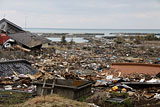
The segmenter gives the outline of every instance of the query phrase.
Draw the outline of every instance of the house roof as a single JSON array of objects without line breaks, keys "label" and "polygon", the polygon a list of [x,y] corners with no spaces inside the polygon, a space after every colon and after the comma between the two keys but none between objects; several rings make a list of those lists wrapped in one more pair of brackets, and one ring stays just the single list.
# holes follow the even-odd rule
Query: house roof
[{"label": "house roof", "polygon": [[31,66],[31,65],[28,61],[24,60],[12,60],[8,61],[0,62],[0,77],[4,77],[8,76],[13,75],[13,71],[20,74],[31,74],[32,75],[38,72],[40,72]]},{"label": "house roof", "polygon": [[14,33],[21,32],[25,32],[21,27],[15,24],[4,18],[5,19],[0,20],[0,29],[5,31],[9,33]]},{"label": "house roof", "polygon": [[23,33],[9,34],[9,35],[11,38],[20,43],[30,48],[32,48],[38,46],[42,44],[50,42],[45,38],[41,37],[38,37],[38,35],[30,33],[31,32],[21,32]]}]

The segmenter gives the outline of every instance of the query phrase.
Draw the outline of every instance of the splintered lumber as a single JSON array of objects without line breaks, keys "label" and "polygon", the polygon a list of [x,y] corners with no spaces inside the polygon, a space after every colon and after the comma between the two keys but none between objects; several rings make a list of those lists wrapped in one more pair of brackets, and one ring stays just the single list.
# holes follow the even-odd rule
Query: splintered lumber
[{"label": "splintered lumber", "polygon": [[9,85],[14,84],[14,82],[10,80],[2,80],[4,81],[0,81],[0,84],[7,85],[8,85],[11,84]]},{"label": "splintered lumber", "polygon": [[24,48],[19,45],[16,45],[16,48],[21,50],[25,52],[30,52],[32,50]]},{"label": "splintered lumber", "polygon": [[40,78],[42,76],[42,72],[39,72],[33,75],[27,74],[28,77],[30,77],[30,79],[34,80]]},{"label": "splintered lumber", "polygon": [[53,76],[47,72],[42,69],[44,68],[42,68],[38,70],[44,74],[44,79],[50,79],[48,78],[53,79]]}]

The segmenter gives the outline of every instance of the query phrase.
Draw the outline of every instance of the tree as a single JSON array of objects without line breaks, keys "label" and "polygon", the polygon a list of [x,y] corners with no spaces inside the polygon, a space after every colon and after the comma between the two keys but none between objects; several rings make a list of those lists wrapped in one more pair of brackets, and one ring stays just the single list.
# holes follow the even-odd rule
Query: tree
[{"label": "tree", "polygon": [[73,39],[73,37],[70,42],[71,46],[72,44],[76,44],[75,43]]},{"label": "tree", "polygon": [[67,40],[66,42],[66,37],[64,36],[62,36],[61,41],[62,44],[66,44]]},{"label": "tree", "polygon": [[150,40],[148,41],[157,40],[159,39],[153,34],[149,34],[145,36],[145,40]]}]

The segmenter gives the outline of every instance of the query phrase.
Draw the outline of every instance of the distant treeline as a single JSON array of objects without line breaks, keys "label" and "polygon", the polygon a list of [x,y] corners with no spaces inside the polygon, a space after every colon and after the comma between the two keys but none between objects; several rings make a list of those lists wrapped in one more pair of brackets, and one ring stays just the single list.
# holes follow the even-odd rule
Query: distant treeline
[{"label": "distant treeline", "polygon": [[160,37],[159,39],[156,35],[153,34],[150,34],[141,36],[140,35],[134,36],[118,36],[113,40],[118,43],[122,43],[126,42],[126,38],[127,39],[131,42],[139,44],[145,41],[160,41]]}]

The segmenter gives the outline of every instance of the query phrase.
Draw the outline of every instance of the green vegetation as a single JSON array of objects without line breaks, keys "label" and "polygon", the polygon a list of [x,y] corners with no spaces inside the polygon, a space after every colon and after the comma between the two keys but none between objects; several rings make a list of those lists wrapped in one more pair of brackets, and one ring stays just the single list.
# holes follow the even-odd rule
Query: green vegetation
[{"label": "green vegetation", "polygon": [[74,39],[73,41],[73,37],[70,42],[70,45],[75,44]]},{"label": "green vegetation", "polygon": [[125,42],[125,40],[123,36],[118,35],[114,40],[117,44],[121,44]]},{"label": "green vegetation", "polygon": [[158,38],[153,34],[147,34],[149,35],[145,36],[145,40],[151,41],[155,41],[160,40],[160,38]]},{"label": "green vegetation", "polygon": [[137,44],[140,44],[144,42],[145,41],[159,41],[160,39],[160,38],[157,37],[153,34],[149,34],[145,36],[136,35],[138,36],[131,36],[129,37],[130,41],[132,41]]},{"label": "green vegetation", "polygon": [[62,36],[61,41],[62,44],[66,44],[67,43],[66,38],[65,36]]},{"label": "green vegetation", "polygon": [[87,98],[87,96],[82,96],[84,97],[81,97],[79,101],[82,102],[84,102]]},{"label": "green vegetation", "polygon": [[116,102],[112,102],[111,101],[110,106],[117,107],[134,107],[133,103],[132,103],[131,99],[127,98],[124,102],[120,103]]},{"label": "green vegetation", "polygon": [[26,93],[27,92],[22,92],[8,91],[1,91],[0,94],[0,96],[2,96],[0,99],[1,104],[8,105],[12,104],[21,103],[25,102],[27,99],[32,97],[32,94]]},{"label": "green vegetation", "polygon": [[118,97],[127,98],[128,97],[128,93],[125,92],[119,93],[112,91],[111,94],[112,97]]},{"label": "green vegetation", "polygon": [[110,104],[114,107],[133,107],[133,104],[130,98],[128,98],[128,93],[125,92],[119,93],[113,91],[111,94],[112,97],[116,97],[127,98],[123,101],[125,102],[120,103],[116,102],[111,102]]}]

